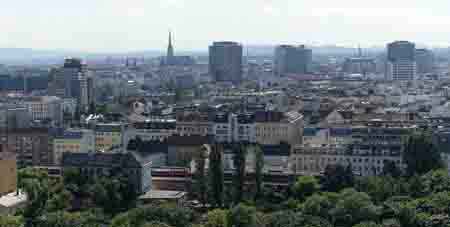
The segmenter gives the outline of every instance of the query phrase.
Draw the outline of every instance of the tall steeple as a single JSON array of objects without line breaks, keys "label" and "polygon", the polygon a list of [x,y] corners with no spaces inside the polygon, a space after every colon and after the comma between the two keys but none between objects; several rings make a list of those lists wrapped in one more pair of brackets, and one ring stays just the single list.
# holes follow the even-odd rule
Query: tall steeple
[{"label": "tall steeple", "polygon": [[169,42],[167,52],[166,60],[166,64],[172,64],[174,55],[174,51],[172,43],[172,34],[170,30],[169,33]]}]

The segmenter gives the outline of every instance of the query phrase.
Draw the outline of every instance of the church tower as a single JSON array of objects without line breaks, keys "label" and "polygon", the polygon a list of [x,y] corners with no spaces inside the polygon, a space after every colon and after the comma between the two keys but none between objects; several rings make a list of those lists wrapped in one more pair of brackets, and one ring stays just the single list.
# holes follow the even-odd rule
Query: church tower
[{"label": "church tower", "polygon": [[166,64],[171,65],[173,64],[174,58],[174,51],[172,43],[172,34],[173,33],[169,32],[169,42],[167,52],[166,60]]}]

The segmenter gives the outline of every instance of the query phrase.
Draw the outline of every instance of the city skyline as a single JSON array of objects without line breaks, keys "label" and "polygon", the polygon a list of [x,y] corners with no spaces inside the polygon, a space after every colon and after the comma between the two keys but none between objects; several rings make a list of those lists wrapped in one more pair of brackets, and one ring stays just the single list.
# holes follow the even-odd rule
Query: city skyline
[{"label": "city skyline", "polygon": [[322,45],[331,44],[353,47],[359,44],[363,47],[374,46],[382,46],[394,40],[407,40],[432,46],[448,46],[450,42],[446,39],[450,34],[450,17],[446,11],[450,5],[447,1],[437,0],[432,4],[418,0],[412,1],[401,0],[393,2],[384,0],[375,3],[352,0],[337,2],[307,0],[303,1],[286,0],[277,2],[272,0],[224,1],[207,1],[188,2],[184,0],[136,0],[132,2],[99,0],[93,1],[82,0],[74,2],[59,2],[44,0],[37,3],[21,0],[5,3],[0,12],[0,23],[6,36],[0,37],[0,48],[63,49],[96,52],[108,52],[148,50],[163,50],[167,45],[167,31],[173,30],[175,50],[207,50],[208,45],[214,41],[228,40],[248,44],[262,45],[293,44]]}]

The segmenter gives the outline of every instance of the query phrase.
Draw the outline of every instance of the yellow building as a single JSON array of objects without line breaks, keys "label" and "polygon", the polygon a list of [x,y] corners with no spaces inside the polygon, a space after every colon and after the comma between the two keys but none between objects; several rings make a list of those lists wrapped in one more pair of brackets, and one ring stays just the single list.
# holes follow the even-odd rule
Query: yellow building
[{"label": "yellow building", "polygon": [[95,127],[95,149],[98,151],[105,151],[110,149],[113,147],[121,146],[123,141],[123,132],[125,128],[126,127],[122,124],[118,123],[111,123],[107,124],[97,124]]},{"label": "yellow building", "polygon": [[12,153],[4,152],[0,152],[0,171],[1,175],[0,180],[0,197],[6,194],[16,191],[17,187],[17,171],[16,158],[14,154]]},{"label": "yellow building", "polygon": [[95,151],[95,138],[93,130],[79,129],[81,130],[74,129],[70,129],[61,134],[56,136],[53,141],[53,147],[55,160],[55,164],[58,165],[61,163],[62,155],[65,152],[78,153],[91,152]]}]

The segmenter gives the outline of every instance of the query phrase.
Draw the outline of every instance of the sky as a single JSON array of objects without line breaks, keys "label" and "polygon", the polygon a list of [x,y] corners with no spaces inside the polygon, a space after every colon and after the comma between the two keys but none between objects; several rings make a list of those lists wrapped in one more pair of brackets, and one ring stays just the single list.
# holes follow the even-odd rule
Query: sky
[{"label": "sky", "polygon": [[154,50],[163,50],[167,47],[168,31],[173,30],[175,50],[205,50],[212,41],[225,40],[237,41],[245,44],[302,44],[313,45],[334,44],[348,46],[383,46],[388,42],[395,40],[408,40],[432,46],[450,46],[450,1],[445,0],[259,0],[39,0],[0,0],[0,48],[16,48],[57,49],[102,52]]}]

